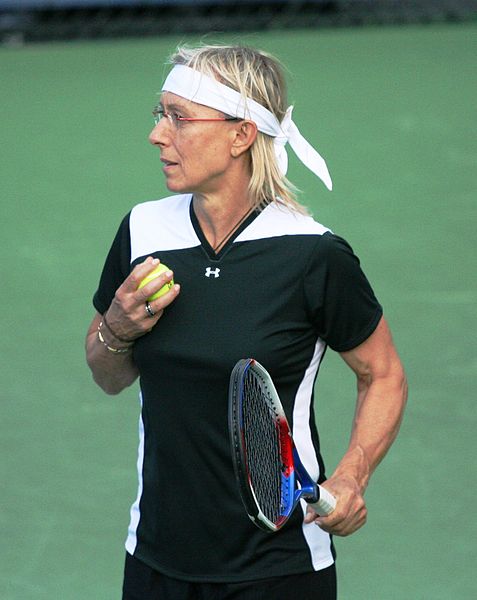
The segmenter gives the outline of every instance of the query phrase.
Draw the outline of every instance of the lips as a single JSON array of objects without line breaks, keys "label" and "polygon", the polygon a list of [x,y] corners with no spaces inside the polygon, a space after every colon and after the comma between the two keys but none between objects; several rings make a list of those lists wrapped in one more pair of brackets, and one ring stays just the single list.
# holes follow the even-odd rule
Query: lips
[{"label": "lips", "polygon": [[178,163],[168,160],[164,158],[160,158],[161,162],[163,163],[165,168],[177,165]]}]

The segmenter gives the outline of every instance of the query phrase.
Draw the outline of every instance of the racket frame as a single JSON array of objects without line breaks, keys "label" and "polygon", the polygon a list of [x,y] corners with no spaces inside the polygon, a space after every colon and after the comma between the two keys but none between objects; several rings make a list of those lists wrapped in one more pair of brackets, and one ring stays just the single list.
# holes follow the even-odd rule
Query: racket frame
[{"label": "racket frame", "polygon": [[[310,503],[317,513],[324,515],[331,513],[336,503],[332,495],[314,481],[310,476],[300,460],[284,410],[273,382],[266,369],[255,359],[248,358],[239,360],[232,371],[229,392],[229,429],[235,475],[243,503],[250,518],[259,528],[269,532],[275,532],[283,527],[299,502],[303,499]],[[263,512],[255,492],[247,466],[247,456],[243,431],[242,401],[244,378],[250,368],[264,381],[269,393],[263,397],[274,414],[279,431],[280,445],[280,453],[283,463],[281,479],[281,507],[279,517],[274,523]]]}]

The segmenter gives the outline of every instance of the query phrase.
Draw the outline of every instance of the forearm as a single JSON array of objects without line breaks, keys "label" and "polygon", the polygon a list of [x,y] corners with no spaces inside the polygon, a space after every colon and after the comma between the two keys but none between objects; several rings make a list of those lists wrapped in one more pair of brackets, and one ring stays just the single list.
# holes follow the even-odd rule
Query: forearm
[{"label": "forearm", "polygon": [[304,522],[314,522],[330,533],[343,536],[353,533],[365,524],[367,517],[367,510],[363,495],[372,474],[385,455],[398,433],[407,397],[407,385],[403,368],[393,343],[386,321],[382,318],[372,335],[359,346],[340,355],[357,375],[358,391],[356,407],[349,446],[333,474],[324,484],[337,499],[337,507],[329,517],[316,517],[316,513],[310,510]]},{"label": "forearm", "polygon": [[366,488],[370,477],[389,449],[396,437],[398,432],[407,398],[407,385],[405,375],[399,362],[394,368],[393,372],[383,377],[358,379],[358,395],[356,408],[349,447],[336,469],[332,477],[350,477],[354,479],[363,493]]},{"label": "forearm", "polygon": [[[114,352],[108,349],[98,336],[98,331],[99,319],[96,319],[88,332],[86,339],[86,359],[94,380],[105,392],[112,395],[117,394],[130,385],[138,378],[138,371],[133,360],[132,353],[132,348],[129,347],[127,352]],[[110,347],[121,348],[121,343],[108,338],[102,337]],[[123,348],[128,347],[123,344]]]}]

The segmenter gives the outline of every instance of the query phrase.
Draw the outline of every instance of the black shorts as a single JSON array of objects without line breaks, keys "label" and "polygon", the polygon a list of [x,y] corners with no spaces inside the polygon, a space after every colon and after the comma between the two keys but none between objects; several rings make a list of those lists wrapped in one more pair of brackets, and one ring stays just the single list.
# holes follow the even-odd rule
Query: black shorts
[{"label": "black shorts", "polygon": [[139,560],[127,553],[124,574],[123,593],[122,600],[289,600],[296,598],[303,600],[336,600],[336,573],[334,565],[320,571],[288,576],[278,577],[238,583],[216,583],[190,582],[174,579],[160,573],[149,567]]}]

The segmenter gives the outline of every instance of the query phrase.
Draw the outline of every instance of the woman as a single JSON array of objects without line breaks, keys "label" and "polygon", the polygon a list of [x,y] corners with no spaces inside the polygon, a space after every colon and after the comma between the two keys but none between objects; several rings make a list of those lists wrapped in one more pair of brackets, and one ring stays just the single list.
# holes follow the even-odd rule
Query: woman
[{"label": "woman", "polygon": [[[396,436],[406,398],[405,377],[380,306],[349,245],[310,217],[295,200],[293,187],[285,178],[287,158],[285,146],[288,142],[302,162],[331,189],[331,180],[324,161],[300,134],[287,107],[284,77],[276,59],[250,48],[207,46],[193,49],[180,48],[172,58],[173,67],[163,87],[150,142],[158,148],[171,197],[135,206],[122,222],[109,254],[93,301],[97,312],[87,334],[87,359],[95,380],[107,393],[116,394],[140,377],[141,401],[138,498],[131,508],[123,592],[124,600],[216,598],[257,599],[332,599],[336,597],[334,551],[330,535],[350,535],[366,522],[366,509],[363,495],[371,475]],[[271,372],[307,468],[337,499],[337,507],[329,517],[318,517],[309,507],[305,515],[296,510],[290,523],[274,536],[263,533],[247,518],[236,488],[227,433],[227,396],[230,371],[237,360],[252,355]],[[327,345],[339,353],[357,376],[357,406],[349,447],[332,476],[326,480],[314,418],[313,385]],[[143,287],[138,286],[160,261],[172,268]],[[157,300],[146,300],[174,277],[176,284]]]}]

